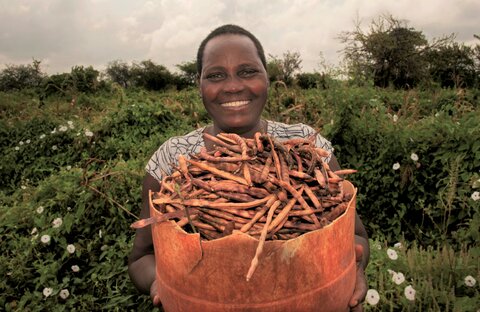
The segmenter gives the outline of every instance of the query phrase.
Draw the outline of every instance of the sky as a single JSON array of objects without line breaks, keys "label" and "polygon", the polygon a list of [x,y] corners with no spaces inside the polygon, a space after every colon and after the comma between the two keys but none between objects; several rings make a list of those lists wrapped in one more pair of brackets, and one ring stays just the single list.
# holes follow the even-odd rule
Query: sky
[{"label": "sky", "polygon": [[429,41],[444,35],[455,34],[457,42],[473,45],[480,42],[472,34],[480,35],[480,1],[476,0],[259,0],[129,0],[0,0],[0,69],[8,65],[31,64],[33,59],[40,60],[43,71],[49,74],[68,72],[75,65],[91,66],[103,71],[109,62],[119,60],[129,63],[150,60],[165,66],[172,71],[178,71],[175,65],[194,60],[199,44],[208,33],[220,25],[229,23],[240,25],[253,33],[263,45],[267,56],[282,57],[285,52],[297,52],[301,55],[303,73],[322,70],[322,62],[335,66],[341,61],[344,46],[338,38],[341,33],[354,30],[357,20],[366,32],[372,20],[383,14],[389,14],[417,30],[422,31]]}]

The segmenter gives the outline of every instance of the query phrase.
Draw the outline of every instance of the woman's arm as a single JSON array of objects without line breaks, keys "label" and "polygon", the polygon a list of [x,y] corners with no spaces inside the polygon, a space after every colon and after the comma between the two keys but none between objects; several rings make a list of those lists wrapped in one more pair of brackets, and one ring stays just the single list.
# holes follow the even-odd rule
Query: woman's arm
[{"label": "woman's arm", "polygon": [[[143,228],[138,229],[137,228],[132,250],[129,257],[128,272],[136,288],[145,294],[150,294],[151,286],[155,279],[155,261],[151,229],[151,225]],[[160,188],[159,182],[149,174],[147,173],[143,181],[142,194],[142,206],[140,216],[141,219],[148,218],[150,214],[149,212],[148,197],[149,190],[158,192]]]}]

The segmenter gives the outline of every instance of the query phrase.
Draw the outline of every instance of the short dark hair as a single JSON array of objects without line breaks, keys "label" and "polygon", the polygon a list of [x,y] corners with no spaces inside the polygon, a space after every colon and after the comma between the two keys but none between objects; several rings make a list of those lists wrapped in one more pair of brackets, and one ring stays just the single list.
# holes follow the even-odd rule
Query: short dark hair
[{"label": "short dark hair", "polygon": [[265,69],[267,69],[265,54],[262,46],[260,42],[252,33],[241,27],[236,25],[230,24],[226,24],[215,29],[202,41],[197,52],[197,71],[199,78],[203,67],[203,56],[206,44],[212,39],[216,37],[221,35],[232,34],[242,35],[247,37],[252,40],[257,50],[258,55]]}]

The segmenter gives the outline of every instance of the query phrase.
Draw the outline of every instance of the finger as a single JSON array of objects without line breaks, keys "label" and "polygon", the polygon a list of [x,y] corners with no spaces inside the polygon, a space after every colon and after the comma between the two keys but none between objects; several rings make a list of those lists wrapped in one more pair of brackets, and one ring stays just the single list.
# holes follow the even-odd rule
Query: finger
[{"label": "finger", "polygon": [[357,305],[353,307],[351,307],[350,311],[353,312],[363,312],[363,305],[359,304],[360,305]]},{"label": "finger", "polygon": [[155,295],[153,299],[153,305],[156,306],[160,306],[161,304],[160,297],[157,295]]},{"label": "finger", "polygon": [[368,286],[362,269],[360,267],[357,272],[356,282],[355,287],[355,289],[349,302],[349,306],[352,308],[358,305],[361,305],[365,299],[365,298],[367,291]]},{"label": "finger", "polygon": [[356,262],[361,262],[363,257],[363,246],[360,244],[356,244],[355,247]]},{"label": "finger", "polygon": [[350,300],[349,305],[350,309],[362,304],[361,303],[360,296],[361,296],[360,291],[355,291],[353,295]]}]

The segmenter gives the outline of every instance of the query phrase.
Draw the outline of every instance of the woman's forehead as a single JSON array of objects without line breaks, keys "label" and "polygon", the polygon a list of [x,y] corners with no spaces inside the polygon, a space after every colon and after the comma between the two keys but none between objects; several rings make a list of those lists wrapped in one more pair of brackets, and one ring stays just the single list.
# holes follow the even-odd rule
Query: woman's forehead
[{"label": "woman's forehead", "polygon": [[252,40],[246,36],[242,35],[234,34],[225,34],[213,38],[206,44],[204,52],[203,59],[204,65],[207,65],[207,63],[218,60],[220,58],[225,58],[229,56],[233,56],[237,57],[248,58],[255,62],[261,62],[261,61],[256,48]]}]

